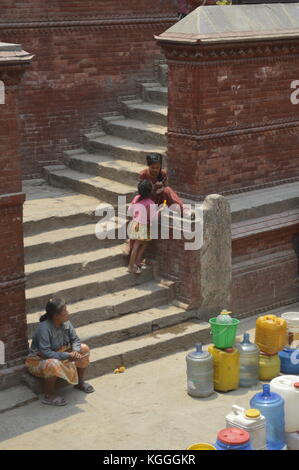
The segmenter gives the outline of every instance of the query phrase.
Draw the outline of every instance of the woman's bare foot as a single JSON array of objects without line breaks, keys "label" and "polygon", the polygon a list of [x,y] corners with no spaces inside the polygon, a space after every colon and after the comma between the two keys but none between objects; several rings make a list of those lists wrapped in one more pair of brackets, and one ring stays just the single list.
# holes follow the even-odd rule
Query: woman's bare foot
[{"label": "woman's bare foot", "polygon": [[127,271],[130,273],[137,274],[141,274],[141,270],[139,266],[136,265],[135,264],[133,268],[130,267],[129,266]]}]

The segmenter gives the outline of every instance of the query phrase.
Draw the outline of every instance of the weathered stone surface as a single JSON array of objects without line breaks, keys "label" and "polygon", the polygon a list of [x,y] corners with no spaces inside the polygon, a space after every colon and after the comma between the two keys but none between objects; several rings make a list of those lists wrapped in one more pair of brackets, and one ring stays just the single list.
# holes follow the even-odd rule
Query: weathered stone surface
[{"label": "weathered stone surface", "polygon": [[202,303],[200,310],[204,316],[213,314],[224,308],[229,307],[230,303],[232,275],[231,246],[231,215],[229,203],[223,196],[217,195],[210,195],[205,200],[203,206],[203,218],[204,240],[201,252],[201,281]]}]

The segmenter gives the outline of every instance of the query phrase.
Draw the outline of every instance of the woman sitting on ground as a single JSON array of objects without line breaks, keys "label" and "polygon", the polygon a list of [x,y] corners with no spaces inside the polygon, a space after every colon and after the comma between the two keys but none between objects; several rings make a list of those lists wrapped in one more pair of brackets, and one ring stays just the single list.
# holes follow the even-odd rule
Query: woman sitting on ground
[{"label": "woman sitting on ground", "polygon": [[55,395],[55,389],[57,378],[65,379],[69,383],[76,386],[74,387],[87,393],[94,393],[94,388],[83,380],[85,370],[89,364],[89,355],[90,351],[88,345],[82,344],[69,320],[69,315],[65,301],[58,298],[54,298],[49,300],[46,306],[46,314],[41,316],[39,325],[33,336],[29,356],[26,360],[25,364],[31,374],[44,379],[44,391],[45,395],[42,403],[50,405],[61,406],[68,404],[63,397]]}]

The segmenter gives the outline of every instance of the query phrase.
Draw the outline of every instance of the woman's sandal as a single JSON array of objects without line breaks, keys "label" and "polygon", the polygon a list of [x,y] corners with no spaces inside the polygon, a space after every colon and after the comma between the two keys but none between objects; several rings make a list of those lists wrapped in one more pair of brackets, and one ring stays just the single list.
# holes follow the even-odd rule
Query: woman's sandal
[{"label": "woman's sandal", "polygon": [[67,403],[65,399],[63,397],[57,396],[51,399],[52,398],[47,398],[46,395],[42,401],[43,405],[44,404],[55,406],[63,406],[67,405]]},{"label": "woman's sandal", "polygon": [[92,393],[96,390],[92,387],[93,386],[85,382],[84,383],[76,385],[75,385],[74,389],[75,388],[79,390],[84,391],[86,393]]}]

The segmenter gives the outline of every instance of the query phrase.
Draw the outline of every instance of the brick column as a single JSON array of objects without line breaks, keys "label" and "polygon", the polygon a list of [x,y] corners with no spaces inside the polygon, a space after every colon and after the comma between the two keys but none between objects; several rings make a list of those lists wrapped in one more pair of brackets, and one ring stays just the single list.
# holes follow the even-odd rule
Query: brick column
[{"label": "brick column", "polygon": [[22,213],[25,196],[22,191],[20,146],[18,122],[18,93],[20,82],[26,68],[32,59],[31,55],[22,50],[20,45],[14,44],[0,43],[0,93],[3,93],[0,97],[0,340],[4,343],[5,355],[4,362],[9,363],[25,356],[28,349],[25,303],[24,252],[23,243]]}]

